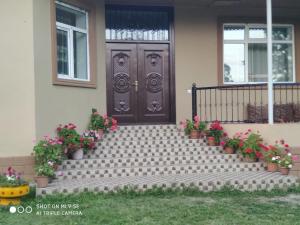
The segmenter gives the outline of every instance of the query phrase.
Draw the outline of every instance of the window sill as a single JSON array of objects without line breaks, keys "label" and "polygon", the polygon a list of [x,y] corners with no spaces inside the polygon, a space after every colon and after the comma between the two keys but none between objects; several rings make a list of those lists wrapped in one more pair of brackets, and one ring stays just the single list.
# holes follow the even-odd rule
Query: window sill
[{"label": "window sill", "polygon": [[53,80],[53,85],[65,86],[76,87],[88,88],[92,88],[96,89],[97,87],[96,82],[90,81],[86,81],[72,80],[68,79],[56,78],[57,79]]}]

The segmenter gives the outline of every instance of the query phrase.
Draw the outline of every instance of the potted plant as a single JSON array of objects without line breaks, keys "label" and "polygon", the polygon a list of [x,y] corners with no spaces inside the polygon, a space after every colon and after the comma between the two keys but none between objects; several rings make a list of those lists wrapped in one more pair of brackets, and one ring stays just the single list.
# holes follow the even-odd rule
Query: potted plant
[{"label": "potted plant", "polygon": [[93,150],[95,147],[96,146],[93,138],[87,137],[81,137],[80,140],[82,150],[83,148],[83,153],[86,154],[87,154],[87,153],[89,150]]},{"label": "potted plant", "polygon": [[264,151],[263,150],[264,159],[267,164],[267,171],[270,172],[277,172],[278,170],[278,164],[281,159],[282,152],[279,146],[278,145],[272,146],[274,145],[264,146],[261,145]]},{"label": "potted plant", "polygon": [[104,133],[106,133],[110,131],[116,131],[117,129],[118,123],[117,125],[117,120],[111,117],[106,116],[108,115],[103,115],[103,116],[98,113],[97,109],[92,109],[92,113],[90,121],[89,126],[88,126],[90,130],[96,130],[101,138],[102,137]]},{"label": "potted plant", "polygon": [[36,163],[41,163],[52,162],[53,168],[56,170],[61,163],[64,158],[62,143],[58,138],[53,138],[55,139],[50,138],[46,135],[43,140],[40,141],[35,145],[33,149]]},{"label": "potted plant", "polygon": [[46,163],[36,164],[35,169],[36,175],[35,179],[38,188],[44,188],[48,186],[49,180],[50,177],[54,177],[55,173],[52,164],[49,162]]},{"label": "potted plant", "polygon": [[281,159],[278,162],[278,164],[280,168],[280,173],[283,175],[288,175],[290,170],[291,169],[292,169],[294,162],[295,161],[297,160],[297,157],[294,156],[293,157],[291,153],[287,153],[283,155],[282,155]]},{"label": "potted plant", "polygon": [[244,138],[239,144],[240,149],[242,156],[243,154],[244,161],[249,162],[255,162],[260,158],[262,157],[262,152],[261,145],[260,147],[262,140],[261,136],[257,133],[252,132],[250,129],[245,133],[244,134]]},{"label": "potted plant", "polygon": [[63,126],[61,125],[57,128],[57,132],[59,139],[62,143],[62,144],[64,151],[64,152],[68,158],[77,159],[82,159],[83,157],[83,149],[79,147],[81,146],[80,140],[80,136],[76,130],[76,126],[74,124],[70,123],[68,124]]},{"label": "potted plant", "polygon": [[208,136],[207,141],[208,139],[208,144],[209,146],[213,146],[220,145],[221,139],[223,136],[224,138],[224,130],[219,121],[216,121],[211,124],[209,129],[208,132]]},{"label": "potted plant", "polygon": [[0,175],[0,204],[1,206],[14,205],[19,205],[20,203],[20,198],[28,194],[30,190],[29,185],[28,183],[21,178],[20,174],[17,174],[15,170],[11,167],[7,168],[7,172],[2,175]]},{"label": "potted plant", "polygon": [[199,138],[204,138],[206,134],[207,126],[207,122],[203,121],[199,121],[198,132],[199,130]]},{"label": "potted plant", "polygon": [[226,154],[234,154],[239,147],[240,141],[241,140],[235,137],[233,138],[227,138],[225,141],[221,142],[221,147],[222,145]]},{"label": "potted plant", "polygon": [[192,139],[197,139],[198,137],[198,133],[197,129],[194,128],[194,124],[191,120],[187,119],[183,122],[182,120],[181,125],[182,126],[186,135],[189,135],[189,138]]}]

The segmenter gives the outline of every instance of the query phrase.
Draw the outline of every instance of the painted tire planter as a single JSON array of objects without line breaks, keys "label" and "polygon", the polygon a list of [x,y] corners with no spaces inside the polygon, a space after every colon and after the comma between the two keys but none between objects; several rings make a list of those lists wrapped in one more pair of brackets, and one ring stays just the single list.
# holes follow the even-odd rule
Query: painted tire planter
[{"label": "painted tire planter", "polygon": [[29,193],[30,189],[29,184],[15,187],[0,187],[0,205],[4,206],[11,205],[19,205],[21,201],[21,198]]},{"label": "painted tire planter", "polygon": [[79,160],[83,159],[83,155],[84,155],[83,149],[79,149],[75,151],[72,153],[72,159],[75,160]]}]

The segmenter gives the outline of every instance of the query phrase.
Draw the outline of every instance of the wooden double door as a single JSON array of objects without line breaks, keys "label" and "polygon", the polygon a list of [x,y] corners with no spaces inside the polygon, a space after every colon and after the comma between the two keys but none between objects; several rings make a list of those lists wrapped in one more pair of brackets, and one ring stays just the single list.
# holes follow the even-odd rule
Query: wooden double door
[{"label": "wooden double door", "polygon": [[166,123],[170,122],[170,103],[171,99],[170,92],[170,57],[169,44],[149,44],[107,43],[107,102],[108,114],[116,118],[119,122],[124,124],[137,123]]}]

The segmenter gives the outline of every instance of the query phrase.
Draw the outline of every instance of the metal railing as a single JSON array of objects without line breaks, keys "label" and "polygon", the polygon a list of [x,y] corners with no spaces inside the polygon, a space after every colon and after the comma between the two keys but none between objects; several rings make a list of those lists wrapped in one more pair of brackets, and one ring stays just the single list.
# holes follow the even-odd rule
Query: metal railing
[{"label": "metal railing", "polygon": [[[192,90],[192,116],[199,115],[204,121],[211,122],[217,120],[224,123],[268,123],[268,93],[267,84],[253,84],[233,85],[204,87],[198,87],[193,83]],[[274,115],[274,122],[280,123],[287,122],[300,122],[300,83],[278,83],[274,85],[274,91],[273,95],[274,101],[273,109]]]}]

